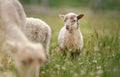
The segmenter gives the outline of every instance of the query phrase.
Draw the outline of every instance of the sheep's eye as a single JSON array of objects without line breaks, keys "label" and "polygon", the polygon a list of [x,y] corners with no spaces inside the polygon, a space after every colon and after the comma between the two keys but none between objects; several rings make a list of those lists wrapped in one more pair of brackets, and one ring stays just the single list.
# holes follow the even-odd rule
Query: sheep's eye
[{"label": "sheep's eye", "polygon": [[76,20],[71,21],[74,22],[76,22]]}]

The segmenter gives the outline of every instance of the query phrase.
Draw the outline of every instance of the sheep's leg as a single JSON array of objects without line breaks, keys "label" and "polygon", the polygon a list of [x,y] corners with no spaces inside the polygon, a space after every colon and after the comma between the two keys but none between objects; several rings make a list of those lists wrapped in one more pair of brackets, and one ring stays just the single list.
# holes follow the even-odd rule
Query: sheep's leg
[{"label": "sheep's leg", "polygon": [[76,53],[72,52],[71,53],[71,58],[72,60],[76,58]]},{"label": "sheep's leg", "polygon": [[73,60],[74,58],[74,53],[71,52],[71,56]]},{"label": "sheep's leg", "polygon": [[76,50],[76,52],[71,52],[72,59],[78,58],[80,54],[80,50]]}]

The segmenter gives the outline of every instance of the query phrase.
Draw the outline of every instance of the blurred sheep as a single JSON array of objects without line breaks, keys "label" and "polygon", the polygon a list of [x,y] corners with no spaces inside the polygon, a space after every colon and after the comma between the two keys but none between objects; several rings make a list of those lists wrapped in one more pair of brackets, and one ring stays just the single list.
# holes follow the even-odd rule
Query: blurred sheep
[{"label": "blurred sheep", "polygon": [[17,70],[20,77],[39,77],[39,69],[42,63],[46,60],[46,56],[44,50],[44,49],[40,43],[34,43],[30,42],[21,30],[22,28],[23,30],[26,22],[26,16],[22,6],[19,2],[18,0],[0,0],[0,37],[1,35],[0,42],[0,49],[1,47],[0,51],[6,53],[7,53],[11,56],[12,56],[15,62],[15,66]]},{"label": "blurred sheep", "polygon": [[49,58],[49,46],[51,34],[51,29],[49,25],[40,19],[36,18],[27,18],[26,21],[26,25],[24,31],[24,32],[30,41],[38,43],[41,43],[43,46],[44,47],[47,58]]}]

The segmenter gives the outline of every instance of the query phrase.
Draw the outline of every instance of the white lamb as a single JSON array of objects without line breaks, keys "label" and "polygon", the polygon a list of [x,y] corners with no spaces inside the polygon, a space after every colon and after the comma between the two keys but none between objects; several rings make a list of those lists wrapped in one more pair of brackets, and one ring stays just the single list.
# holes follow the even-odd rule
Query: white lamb
[{"label": "white lamb", "polygon": [[83,47],[83,37],[81,32],[79,28],[78,20],[82,18],[84,15],[84,14],[77,15],[74,13],[69,13],[65,15],[59,15],[64,21],[64,28],[63,26],[59,33],[58,39],[58,43],[60,48],[61,49],[65,51],[66,49],[73,54],[77,52],[78,54]]},{"label": "white lamb", "polygon": [[24,31],[24,32],[30,41],[38,43],[41,43],[43,46],[44,47],[47,58],[49,58],[49,53],[48,55],[49,51],[49,46],[51,34],[51,29],[49,25],[40,19],[36,18],[27,18],[26,21],[26,25]]},{"label": "white lamb", "polygon": [[6,52],[12,56],[15,62],[15,66],[18,72],[19,76],[20,77],[39,77],[39,68],[41,65],[46,59],[46,58],[43,47],[42,46],[40,43],[34,43],[30,42],[21,30],[22,29],[24,29],[25,24],[26,20],[26,16],[22,6],[19,2],[18,0],[0,0],[0,37],[1,35],[0,40],[0,49],[1,47],[0,51],[2,51]]}]

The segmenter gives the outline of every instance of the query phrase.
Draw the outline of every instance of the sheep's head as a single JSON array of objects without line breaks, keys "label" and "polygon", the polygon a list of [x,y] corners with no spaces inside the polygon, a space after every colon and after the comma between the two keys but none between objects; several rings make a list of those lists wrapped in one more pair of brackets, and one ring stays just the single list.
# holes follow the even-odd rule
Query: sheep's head
[{"label": "sheep's head", "polygon": [[64,20],[64,24],[66,25],[64,25],[67,31],[68,30],[70,32],[76,29],[78,29],[79,23],[78,25],[78,20],[82,18],[84,15],[84,14],[77,15],[74,13],[69,13],[65,15],[58,15]]},{"label": "sheep's head", "polygon": [[19,43],[15,43],[17,44],[12,44],[16,49],[17,52],[16,52],[14,56],[15,64],[17,70],[20,77],[39,77],[39,69],[42,64],[46,59],[45,53],[43,48],[41,44],[35,44],[31,43],[27,44]]}]

